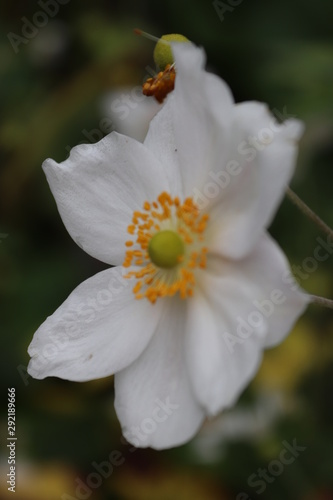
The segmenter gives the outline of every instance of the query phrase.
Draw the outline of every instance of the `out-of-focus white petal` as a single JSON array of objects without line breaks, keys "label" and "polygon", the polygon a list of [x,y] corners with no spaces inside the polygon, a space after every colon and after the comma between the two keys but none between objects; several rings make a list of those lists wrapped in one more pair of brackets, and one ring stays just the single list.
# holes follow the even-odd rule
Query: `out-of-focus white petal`
[{"label": "out-of-focus white petal", "polygon": [[147,97],[143,95],[141,86],[135,87],[124,87],[114,90],[106,95],[102,102],[102,108],[103,114],[111,118],[115,130],[120,133],[136,139],[138,141],[143,142],[147,133],[150,121],[162,107],[153,97]]},{"label": "out-of-focus white petal", "polygon": [[277,123],[265,105],[255,102],[247,102],[235,106],[233,119],[231,123],[232,141],[228,146],[229,164],[229,173],[225,174],[225,169],[218,172],[213,181],[219,194],[209,201],[214,207],[210,213],[211,217],[210,232],[212,239],[211,247],[222,253],[229,258],[236,259],[242,258],[251,250],[258,240],[263,229],[269,225],[281,201],[294,170],[297,153],[297,143],[303,131],[303,125],[299,121],[291,119],[282,124]]},{"label": "out-of-focus white petal", "polygon": [[251,253],[244,259],[235,263],[216,257],[211,257],[206,272],[201,271],[198,277],[199,282],[193,299],[189,300],[189,318],[186,331],[187,347],[186,351],[188,364],[197,397],[209,412],[213,414],[233,404],[241,392],[255,374],[259,365],[263,348],[280,342],[290,331],[294,323],[303,312],[309,301],[308,297],[299,291],[294,280],[290,276],[289,266],[282,252],[276,244],[268,235],[264,235]]},{"label": "out-of-focus white petal", "polygon": [[153,305],[147,301],[134,300],[131,281],[122,277],[121,268],[112,268],[97,274],[79,285],[64,302],[37,330],[28,350],[31,357],[28,371],[31,376],[40,379],[50,376],[76,381],[90,380],[108,376],[127,366],[140,355],[153,335],[159,321],[162,302]]},{"label": "out-of-focus white petal", "polygon": [[187,441],[195,434],[204,419],[204,412],[194,397],[188,376],[184,353],[184,332],[186,317],[186,306],[178,298],[164,299],[164,308],[157,331],[146,349],[140,357],[127,368],[116,374],[115,381],[115,406],[118,417],[122,425],[123,433],[127,440],[136,446],[160,449],[179,445]]},{"label": "out-of-focus white petal", "polygon": [[127,227],[130,223],[134,210],[141,210],[144,200],[153,200],[164,190],[169,190],[168,180],[163,167],[148,149],[135,140],[113,132],[97,143],[89,145],[80,145],[72,149],[70,157],[60,165],[50,158],[44,162],[43,167],[63,221],[74,241],[90,255],[109,264],[121,264],[124,259],[124,245],[128,238]]}]

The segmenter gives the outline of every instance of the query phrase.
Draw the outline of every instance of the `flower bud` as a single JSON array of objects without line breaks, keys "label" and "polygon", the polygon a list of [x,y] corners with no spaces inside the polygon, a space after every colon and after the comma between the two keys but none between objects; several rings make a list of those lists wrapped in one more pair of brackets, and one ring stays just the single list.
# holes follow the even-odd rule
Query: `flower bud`
[{"label": "flower bud", "polygon": [[174,64],[174,60],[172,52],[171,43],[169,42],[180,42],[184,43],[185,42],[189,43],[190,42],[185,36],[178,34],[168,34],[162,36],[157,43],[154,50],[154,55],[153,53],[155,64],[163,71],[168,64]]}]

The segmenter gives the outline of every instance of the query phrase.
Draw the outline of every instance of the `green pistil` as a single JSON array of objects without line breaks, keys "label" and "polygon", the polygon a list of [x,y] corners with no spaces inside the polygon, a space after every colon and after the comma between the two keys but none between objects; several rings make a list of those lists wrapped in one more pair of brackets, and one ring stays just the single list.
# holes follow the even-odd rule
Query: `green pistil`
[{"label": "green pistil", "polygon": [[151,261],[158,267],[169,269],[178,265],[184,253],[184,243],[181,237],[175,232],[171,230],[163,230],[154,235],[149,242],[148,251]]}]

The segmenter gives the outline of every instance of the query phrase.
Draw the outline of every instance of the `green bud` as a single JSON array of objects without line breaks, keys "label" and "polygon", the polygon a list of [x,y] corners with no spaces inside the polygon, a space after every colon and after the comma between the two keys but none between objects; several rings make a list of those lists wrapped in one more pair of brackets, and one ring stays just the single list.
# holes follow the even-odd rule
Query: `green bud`
[{"label": "green bud", "polygon": [[162,36],[157,43],[154,50],[154,55],[153,53],[155,64],[163,71],[168,64],[173,64],[174,60],[172,52],[171,44],[166,42],[180,42],[184,43],[185,42],[189,43],[190,42],[185,36],[178,34],[168,34]]}]

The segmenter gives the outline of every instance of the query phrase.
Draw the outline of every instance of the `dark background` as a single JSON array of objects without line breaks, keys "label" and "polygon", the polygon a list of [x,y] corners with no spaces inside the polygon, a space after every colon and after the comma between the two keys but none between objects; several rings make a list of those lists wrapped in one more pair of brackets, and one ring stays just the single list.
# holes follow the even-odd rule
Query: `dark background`
[{"label": "dark background", "polygon": [[[46,500],[75,498],[76,477],[85,482],[94,469],[92,463],[106,461],[113,450],[119,450],[125,459],[100,486],[81,494],[81,498],[125,500],[209,499],[333,500],[333,319],[330,311],[311,306],[282,345],[266,353],[260,372],[234,409],[207,423],[197,438],[187,445],[169,451],[133,450],[123,442],[113,407],[113,378],[78,384],[53,378],[40,381],[33,380],[25,373],[28,360],[27,347],[35,330],[63,301],[75,286],[105,267],[81,251],[70,238],[61,221],[41,168],[42,161],[49,156],[60,162],[67,157],[70,147],[101,135],[101,119],[111,116],[108,107],[101,104],[112,90],[124,85],[136,86],[142,83],[147,66],[153,67],[153,43],[133,35],[132,28],[139,27],[158,36],[168,33],[181,33],[206,50],[209,69],[228,81],[237,101],[256,100],[267,102],[271,108],[297,117],[306,123],[306,132],[300,144],[300,156],[292,187],[332,226],[333,132],[333,5],[331,0],[310,1],[262,0],[225,1],[226,9],[209,1],[69,1],[52,16],[28,38],[21,33],[28,21],[43,23],[42,8],[38,2],[21,0],[0,5],[0,198],[1,212],[0,229],[1,361],[0,376],[2,417],[0,423],[2,449],[0,498],[12,498],[4,479],[8,471],[6,442],[7,432],[6,411],[7,387],[15,387],[17,396],[17,500]],[[293,264],[301,266],[317,245],[318,230],[285,199],[270,230]],[[320,296],[333,297],[332,256],[300,283],[305,289]],[[295,441],[307,449],[279,471],[279,464],[274,466],[286,444]],[[275,476],[270,473],[263,492],[248,483],[249,477],[268,467],[278,472]]]}]

